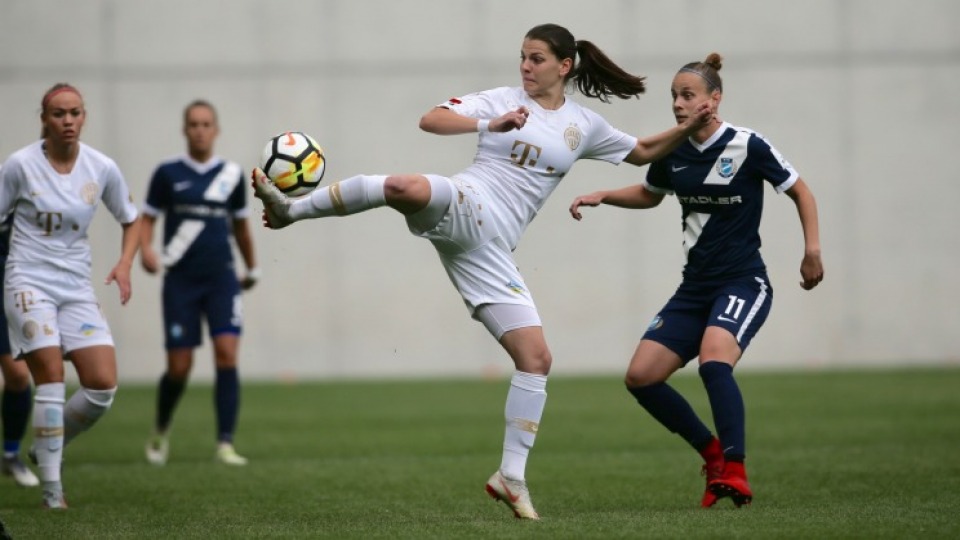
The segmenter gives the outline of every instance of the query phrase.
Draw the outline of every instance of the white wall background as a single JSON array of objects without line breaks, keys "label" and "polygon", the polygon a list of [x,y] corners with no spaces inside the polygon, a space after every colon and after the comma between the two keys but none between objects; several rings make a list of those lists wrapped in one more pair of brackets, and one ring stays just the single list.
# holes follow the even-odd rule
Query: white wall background
[{"label": "white wall background", "polygon": [[[960,191],[952,156],[960,139],[960,4],[952,0],[658,0],[526,1],[384,0],[0,0],[0,156],[5,156],[37,137],[40,96],[54,82],[67,81],[82,89],[89,113],[83,139],[117,159],[137,200],[143,200],[150,172],[159,160],[182,152],[181,110],[192,98],[207,98],[218,106],[223,130],[217,150],[248,168],[254,166],[263,140],[280,130],[303,129],[319,139],[327,151],[329,181],[361,173],[428,172],[452,175],[473,158],[474,136],[439,138],[417,130],[420,114],[451,96],[502,85],[518,85],[519,46],[526,30],[543,22],[556,22],[598,45],[627,70],[648,76],[649,92],[642,99],[608,105],[576,96],[624,130],[644,136],[671,125],[669,84],[678,67],[716,50],[725,56],[723,118],[765,133],[809,182],[820,203],[826,281],[811,293],[796,285],[803,244],[798,220],[790,199],[768,190],[763,250],[776,292],[773,312],[742,363],[743,368],[958,364],[960,234],[952,226]],[[246,325],[241,361],[244,376],[275,379],[387,376],[494,376],[511,370],[510,362],[479,324],[471,321],[427,242],[409,236],[400,215],[384,209],[344,219],[310,221],[278,232],[254,228],[264,281],[245,297]],[[554,374],[621,373],[647,323],[679,283],[682,258],[678,204],[670,200],[654,211],[592,210],[580,224],[568,218],[566,207],[577,193],[638,182],[645,170],[581,161],[549,201],[517,250],[517,259],[537,300],[556,361]],[[136,268],[133,303],[121,308],[114,287],[98,292],[114,331],[124,380],[153,380],[163,370],[159,281]],[[102,211],[92,229],[96,277],[105,276],[118,255],[119,227]],[[196,377],[209,378],[212,364],[207,345],[198,352]]]}]

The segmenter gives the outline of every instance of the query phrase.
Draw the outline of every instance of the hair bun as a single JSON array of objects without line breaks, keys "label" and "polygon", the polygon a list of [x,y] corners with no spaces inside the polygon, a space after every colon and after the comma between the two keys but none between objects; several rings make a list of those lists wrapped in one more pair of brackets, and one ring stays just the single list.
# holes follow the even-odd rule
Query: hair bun
[{"label": "hair bun", "polygon": [[723,58],[718,53],[714,52],[709,54],[703,63],[711,67],[715,70],[719,71],[722,67],[722,62]]}]

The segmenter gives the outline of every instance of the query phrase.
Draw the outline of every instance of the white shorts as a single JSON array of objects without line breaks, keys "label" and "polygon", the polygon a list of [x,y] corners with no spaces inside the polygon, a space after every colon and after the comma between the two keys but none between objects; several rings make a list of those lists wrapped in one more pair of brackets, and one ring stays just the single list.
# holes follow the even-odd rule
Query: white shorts
[{"label": "white shorts", "polygon": [[413,234],[430,240],[434,245],[448,275],[474,318],[478,307],[487,304],[516,304],[528,306],[535,311],[536,307],[512,256],[511,250],[500,234],[494,219],[488,214],[490,206],[482,192],[458,180],[434,175],[426,175],[431,184],[431,200],[427,207],[416,214],[407,217],[408,226]]},{"label": "white shorts", "polygon": [[7,319],[12,354],[17,357],[41,348],[60,347],[65,354],[75,350],[98,345],[114,345],[108,324],[97,302],[90,282],[71,276],[57,276],[63,280],[56,284],[39,284],[25,277],[26,272],[19,272],[15,269],[8,268],[5,276],[4,289],[4,308]]}]

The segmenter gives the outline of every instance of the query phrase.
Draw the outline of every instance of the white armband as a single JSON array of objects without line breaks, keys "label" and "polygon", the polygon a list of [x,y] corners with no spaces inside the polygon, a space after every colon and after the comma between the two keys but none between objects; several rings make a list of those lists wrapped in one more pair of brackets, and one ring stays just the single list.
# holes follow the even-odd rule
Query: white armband
[{"label": "white armband", "polygon": [[489,125],[491,120],[486,119],[482,119],[477,121],[477,131],[481,133],[490,132]]}]

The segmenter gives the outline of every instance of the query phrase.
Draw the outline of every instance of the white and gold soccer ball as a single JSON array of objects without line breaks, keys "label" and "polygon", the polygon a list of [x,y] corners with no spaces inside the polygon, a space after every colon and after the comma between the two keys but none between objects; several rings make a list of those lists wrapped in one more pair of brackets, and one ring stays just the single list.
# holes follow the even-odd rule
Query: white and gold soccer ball
[{"label": "white and gold soccer ball", "polygon": [[274,183],[281,192],[291,197],[301,196],[315,189],[321,182],[325,169],[325,158],[323,150],[313,138],[305,133],[297,131],[287,131],[279,134],[268,140],[262,152],[260,166],[263,171]]}]

